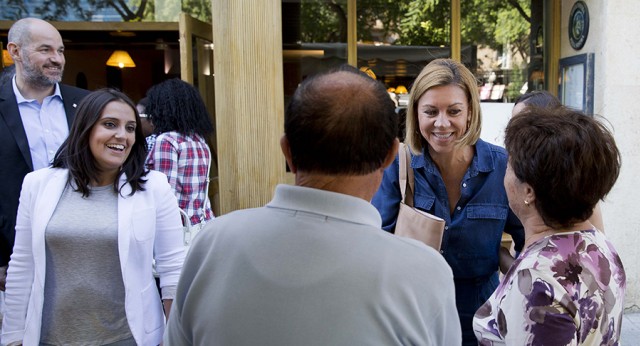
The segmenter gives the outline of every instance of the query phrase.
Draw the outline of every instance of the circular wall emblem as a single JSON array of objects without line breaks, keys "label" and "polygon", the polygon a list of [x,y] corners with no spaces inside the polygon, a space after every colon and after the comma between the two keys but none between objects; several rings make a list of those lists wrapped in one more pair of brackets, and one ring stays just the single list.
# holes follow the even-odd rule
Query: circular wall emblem
[{"label": "circular wall emblem", "polygon": [[568,30],[570,43],[573,48],[577,50],[581,49],[584,45],[588,36],[589,26],[589,15],[587,6],[584,1],[577,1],[573,6],[570,13]]}]

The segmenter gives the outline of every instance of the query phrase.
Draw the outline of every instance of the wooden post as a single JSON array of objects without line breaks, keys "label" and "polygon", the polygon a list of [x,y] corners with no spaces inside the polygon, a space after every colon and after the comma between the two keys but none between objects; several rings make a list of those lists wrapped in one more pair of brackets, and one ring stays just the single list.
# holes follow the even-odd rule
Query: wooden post
[{"label": "wooden post", "polygon": [[181,79],[189,84],[193,84],[193,80],[192,47],[193,43],[191,34],[192,30],[192,22],[187,14],[183,12],[179,16],[179,39],[181,66]]},{"label": "wooden post", "polygon": [[356,0],[348,0],[347,7],[347,45],[347,52],[348,64],[358,68],[357,57],[357,7]]},{"label": "wooden post", "polygon": [[220,209],[222,214],[238,209],[262,206],[271,199],[275,185],[285,181],[286,164],[279,145],[280,138],[283,133],[284,111],[281,0],[212,0],[212,12],[214,55],[216,122],[219,162]]},{"label": "wooden post", "polygon": [[562,10],[561,1],[545,0],[543,4],[544,40],[544,52],[543,56],[544,66],[544,83],[545,89],[554,95],[558,96],[559,76],[560,42],[560,38],[562,34],[561,29],[561,14]]},{"label": "wooden post", "polygon": [[461,62],[461,13],[460,0],[451,0],[451,18],[450,39],[451,59]]}]

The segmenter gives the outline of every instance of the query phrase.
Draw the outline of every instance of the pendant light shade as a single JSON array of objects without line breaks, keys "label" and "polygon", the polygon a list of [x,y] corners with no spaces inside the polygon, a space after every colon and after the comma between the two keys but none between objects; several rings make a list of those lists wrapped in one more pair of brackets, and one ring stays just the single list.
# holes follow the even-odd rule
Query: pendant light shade
[{"label": "pendant light shade", "polygon": [[134,62],[128,52],[123,50],[115,50],[111,55],[106,63],[107,66],[112,66],[121,68],[130,67],[136,67]]}]

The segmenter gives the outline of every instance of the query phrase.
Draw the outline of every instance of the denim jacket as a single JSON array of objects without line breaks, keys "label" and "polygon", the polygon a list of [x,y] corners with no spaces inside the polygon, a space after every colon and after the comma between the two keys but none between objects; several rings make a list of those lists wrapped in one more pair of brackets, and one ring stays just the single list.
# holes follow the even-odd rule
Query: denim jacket
[{"label": "denim jacket", "polygon": [[[426,150],[420,155],[412,155],[411,166],[414,170],[415,182],[414,206],[444,219],[446,223],[441,250],[442,254],[452,269],[456,280],[479,279],[486,282],[498,269],[498,254],[503,231],[512,234],[518,252],[524,244],[524,233],[522,225],[510,209],[503,183],[507,162],[507,154],[505,149],[485,142],[479,139],[475,145],[474,157],[461,183],[461,197],[452,215],[450,211],[448,196],[441,174]],[[381,213],[383,229],[390,232],[394,232],[401,196],[398,179],[399,171],[398,157],[386,170],[381,185],[371,202]]]}]

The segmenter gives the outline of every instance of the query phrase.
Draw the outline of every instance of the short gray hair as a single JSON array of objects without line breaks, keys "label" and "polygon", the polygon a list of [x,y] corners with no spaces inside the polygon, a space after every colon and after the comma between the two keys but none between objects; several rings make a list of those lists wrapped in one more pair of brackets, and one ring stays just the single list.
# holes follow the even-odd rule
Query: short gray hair
[{"label": "short gray hair", "polygon": [[8,42],[13,42],[18,45],[21,46],[29,43],[31,38],[31,33],[30,26],[38,19],[32,18],[25,18],[17,21],[12,25],[9,31],[8,36]]}]

